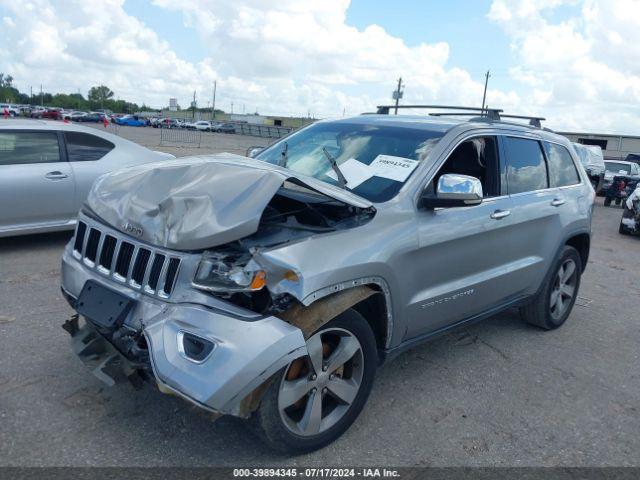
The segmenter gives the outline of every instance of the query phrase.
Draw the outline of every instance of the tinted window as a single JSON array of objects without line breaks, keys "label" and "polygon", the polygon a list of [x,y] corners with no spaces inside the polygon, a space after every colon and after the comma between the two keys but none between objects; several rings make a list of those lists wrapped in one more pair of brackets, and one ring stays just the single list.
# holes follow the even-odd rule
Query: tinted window
[{"label": "tinted window", "polygon": [[93,161],[98,160],[111,151],[116,145],[104,139],[94,135],[80,132],[65,132],[67,147],[68,158],[70,162],[81,161]]},{"label": "tinted window", "polygon": [[15,164],[47,163],[60,161],[60,156],[58,138],[55,132],[6,132],[0,132],[0,165]]},{"label": "tinted window", "polygon": [[549,182],[551,187],[557,187],[573,185],[580,183],[580,179],[569,151],[563,146],[556,144],[544,142],[545,150],[547,155],[549,174]]},{"label": "tinted window", "polygon": [[512,194],[543,189],[548,187],[546,166],[540,143],[534,140],[510,137],[504,137],[504,141],[506,153],[508,191]]}]

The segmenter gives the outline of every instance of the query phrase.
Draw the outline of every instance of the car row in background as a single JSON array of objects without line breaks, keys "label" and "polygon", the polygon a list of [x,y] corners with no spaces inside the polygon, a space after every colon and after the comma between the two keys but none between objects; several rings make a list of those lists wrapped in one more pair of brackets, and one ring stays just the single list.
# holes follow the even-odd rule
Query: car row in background
[{"label": "car row in background", "polygon": [[225,122],[219,122],[202,120],[193,122],[187,122],[183,120],[166,117],[167,118],[149,118],[150,125],[155,128],[168,128],[170,129],[179,128],[209,132],[236,133],[236,129],[234,124]]},{"label": "car row in background", "polygon": [[0,237],[49,231],[72,229],[76,222],[76,216],[87,195],[92,183],[101,175],[119,169],[174,158],[171,154],[153,151],[101,129],[88,128],[79,124],[27,119],[5,120],[0,118],[0,206]]}]

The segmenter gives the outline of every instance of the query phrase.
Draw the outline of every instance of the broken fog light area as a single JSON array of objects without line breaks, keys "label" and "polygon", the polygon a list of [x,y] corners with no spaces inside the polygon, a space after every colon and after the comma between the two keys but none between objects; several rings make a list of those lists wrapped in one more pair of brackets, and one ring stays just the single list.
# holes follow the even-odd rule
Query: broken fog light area
[{"label": "broken fog light area", "polygon": [[178,348],[179,353],[187,359],[196,363],[201,363],[205,361],[213,351],[216,345],[211,341],[184,331],[180,331],[177,336]]}]

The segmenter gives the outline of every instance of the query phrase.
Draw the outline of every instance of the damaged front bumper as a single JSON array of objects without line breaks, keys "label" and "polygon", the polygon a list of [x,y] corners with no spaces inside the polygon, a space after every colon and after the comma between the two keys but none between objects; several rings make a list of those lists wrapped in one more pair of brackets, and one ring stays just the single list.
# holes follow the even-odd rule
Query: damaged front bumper
[{"label": "damaged front bumper", "polygon": [[96,376],[110,385],[128,379],[135,382],[144,377],[152,378],[162,392],[175,394],[209,411],[245,417],[250,414],[246,399],[277,372],[295,359],[307,353],[304,337],[300,329],[276,317],[244,318],[214,307],[188,302],[173,303],[152,297],[111,281],[76,259],[71,244],[66,248],[62,261],[62,290],[74,309],[86,282],[91,281],[131,301],[131,306],[122,322],[113,328],[107,328],[88,317],[82,326],[77,316],[65,324],[65,329],[71,333],[74,351]]}]

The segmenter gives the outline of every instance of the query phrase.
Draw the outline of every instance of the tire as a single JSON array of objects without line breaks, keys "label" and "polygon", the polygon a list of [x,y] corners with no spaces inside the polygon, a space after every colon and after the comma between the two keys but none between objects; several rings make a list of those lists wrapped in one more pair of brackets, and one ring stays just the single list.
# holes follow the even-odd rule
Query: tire
[{"label": "tire", "polygon": [[[289,454],[309,452],[324,447],[338,438],[352,425],[365,405],[373,384],[378,360],[376,342],[373,332],[367,321],[351,308],[323,326],[306,341],[311,350],[314,344],[319,346],[316,365],[330,362],[333,355],[344,348],[350,352],[358,343],[359,349],[348,360],[332,372],[313,366],[312,355],[296,360],[276,374],[275,379],[263,397],[260,405],[249,421],[252,428],[272,449]],[[351,401],[339,401],[333,390],[340,386],[349,388],[341,393]],[[316,405],[320,408],[317,422],[313,422],[313,412]],[[292,387],[286,385],[296,385],[296,392],[307,391],[301,396],[295,395]],[[320,395],[320,403],[315,404],[316,395]],[[334,351],[325,351],[331,348],[332,343]],[[303,385],[299,391],[297,384]],[[293,399],[294,403],[286,406]],[[289,380],[291,374],[296,375]]]},{"label": "tire", "polygon": [[626,235],[630,234],[628,233],[626,228],[622,222],[621,220],[619,227],[619,234]]},{"label": "tire", "polygon": [[615,204],[616,206],[620,206],[622,202],[622,199],[620,198],[616,198],[615,200]]},{"label": "tire", "polygon": [[[555,329],[563,325],[570,314],[579,292],[582,268],[581,257],[575,248],[565,245],[559,256],[555,261],[542,287],[530,303],[520,308],[520,314],[526,322],[546,330]],[[573,268],[573,273],[569,276],[569,269]],[[566,275],[565,281],[560,280]]]},{"label": "tire", "polygon": [[611,204],[611,197],[605,197],[604,202],[604,206],[610,206]]}]

